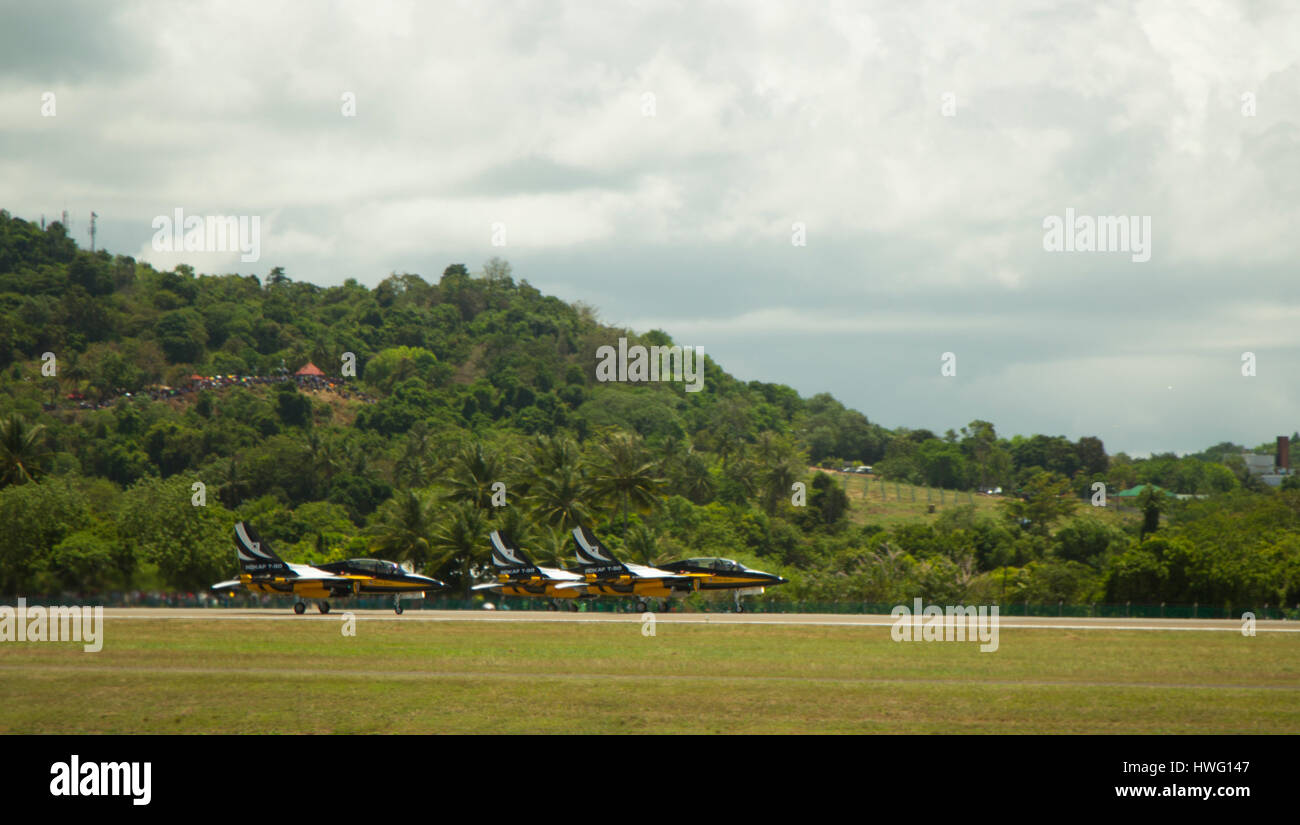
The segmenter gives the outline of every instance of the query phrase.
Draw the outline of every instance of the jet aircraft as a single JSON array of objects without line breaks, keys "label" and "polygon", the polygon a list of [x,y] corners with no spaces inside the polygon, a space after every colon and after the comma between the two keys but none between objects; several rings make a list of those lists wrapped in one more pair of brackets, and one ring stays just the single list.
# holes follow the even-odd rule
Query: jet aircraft
[{"label": "jet aircraft", "polygon": [[703,591],[714,590],[729,590],[733,593],[737,612],[744,612],[744,607],[740,600],[742,596],[763,594],[765,587],[788,583],[788,579],[753,569],[733,560],[716,557],[703,557],[669,562],[657,565],[659,569],[680,574],[704,575],[699,581],[698,588]]},{"label": "jet aircraft", "polygon": [[235,527],[236,551],[241,570],[240,578],[217,583],[209,589],[226,596],[241,588],[250,592],[297,596],[294,613],[305,613],[307,599],[316,600],[319,613],[326,614],[331,609],[328,599],[367,595],[393,595],[395,613],[402,614],[401,598],[421,598],[425,592],[443,589],[445,584],[436,579],[416,574],[390,561],[362,558],[317,565],[290,564],[283,561],[249,524],[240,521]]},{"label": "jet aircraft", "polygon": [[643,612],[650,607],[645,597],[668,598],[687,595],[697,590],[702,579],[707,578],[707,573],[676,572],[620,561],[602,544],[591,530],[576,526],[572,532],[575,541],[578,566],[575,571],[583,575],[590,595],[635,596],[637,610]]},{"label": "jet aircraft", "polygon": [[[474,591],[489,591],[508,596],[546,597],[571,600],[590,595],[583,576],[570,571],[537,566],[521,548],[516,545],[499,530],[493,530],[490,535],[492,550],[492,560],[498,575],[497,581],[473,586]],[[552,602],[548,609],[558,609],[556,603]]]}]

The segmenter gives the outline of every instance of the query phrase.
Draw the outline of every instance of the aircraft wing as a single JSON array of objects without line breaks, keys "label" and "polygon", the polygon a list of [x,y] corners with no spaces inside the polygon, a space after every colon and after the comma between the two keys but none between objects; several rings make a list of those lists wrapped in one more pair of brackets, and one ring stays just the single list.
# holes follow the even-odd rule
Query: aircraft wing
[{"label": "aircraft wing", "polygon": [[231,593],[243,587],[242,582],[238,579],[219,582],[211,586],[209,590],[217,592]]},{"label": "aircraft wing", "polygon": [[561,582],[547,583],[556,590],[562,590],[583,588],[587,588],[587,582],[583,581],[563,581]]},{"label": "aircraft wing", "polygon": [[502,586],[500,583],[486,583],[475,585],[470,589],[477,591],[486,591],[498,589]]},{"label": "aircraft wing", "polygon": [[629,571],[638,578],[643,579],[673,579],[685,581],[690,580],[693,576],[646,566],[634,564],[627,564]]}]

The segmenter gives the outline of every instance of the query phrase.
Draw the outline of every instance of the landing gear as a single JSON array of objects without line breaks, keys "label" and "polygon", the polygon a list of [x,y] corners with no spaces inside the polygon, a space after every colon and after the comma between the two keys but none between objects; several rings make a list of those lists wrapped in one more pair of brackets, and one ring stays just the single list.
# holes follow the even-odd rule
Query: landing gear
[{"label": "landing gear", "polygon": [[567,605],[567,610],[570,612],[579,612],[581,608],[576,598]]},{"label": "landing gear", "polygon": [[551,602],[547,604],[546,610],[550,611],[558,611],[559,608],[556,602]]},{"label": "landing gear", "polygon": [[734,613],[744,613],[745,611],[744,606],[741,600],[740,594],[738,592],[734,594]]},{"label": "landing gear", "polygon": [[638,599],[636,603],[636,608],[637,612],[644,613],[650,611],[650,603],[643,599]]},{"label": "landing gear", "polygon": [[306,609],[306,605],[305,602],[299,601],[294,604],[293,609],[296,614],[300,615],[304,613]]},{"label": "landing gear", "polygon": [[322,601],[318,603],[318,609],[321,614],[328,614],[330,611],[330,605],[328,601]]},{"label": "landing gear", "polygon": [[401,615],[403,612],[403,608],[401,604],[400,598],[395,596],[394,599],[394,610],[397,615]]}]

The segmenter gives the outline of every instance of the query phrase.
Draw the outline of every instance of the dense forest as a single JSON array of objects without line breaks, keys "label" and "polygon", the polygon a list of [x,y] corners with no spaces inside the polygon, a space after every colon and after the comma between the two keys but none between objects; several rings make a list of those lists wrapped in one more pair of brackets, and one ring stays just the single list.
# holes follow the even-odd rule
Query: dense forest
[{"label": "dense forest", "polygon": [[[503,526],[541,561],[566,564],[572,525],[589,525],[627,558],[647,562],[700,554],[733,558],[792,579],[763,598],[776,600],[898,602],[1157,603],[1250,606],[1300,603],[1300,490],[1264,488],[1245,468],[1242,445],[1218,444],[1196,455],[1108,456],[1101,439],[1039,435],[1002,437],[991,422],[976,420],[944,433],[881,426],[823,393],[805,399],[787,385],[739,381],[706,356],[703,391],[687,392],[681,382],[625,383],[597,381],[597,350],[624,337],[632,344],[671,346],[664,330],[637,333],[601,323],[592,307],[543,295],[496,258],[475,272],[453,263],[433,282],[413,273],[392,274],[371,290],[355,280],[322,288],[275,268],[265,275],[203,275],[184,265],[164,272],[125,256],[79,249],[59,222],[43,227],[0,212],[0,594],[200,589],[235,572],[230,527],[247,518],[289,560],[311,562],[365,555],[408,561],[462,591],[486,576],[488,530]],[[886,524],[866,516],[835,468],[870,463],[878,478],[951,490],[1004,490],[995,511],[951,502],[925,517]],[[1113,495],[1136,484],[1148,485],[1130,518],[1089,505],[1098,480]],[[327,377],[298,380],[291,374],[311,362]]]}]

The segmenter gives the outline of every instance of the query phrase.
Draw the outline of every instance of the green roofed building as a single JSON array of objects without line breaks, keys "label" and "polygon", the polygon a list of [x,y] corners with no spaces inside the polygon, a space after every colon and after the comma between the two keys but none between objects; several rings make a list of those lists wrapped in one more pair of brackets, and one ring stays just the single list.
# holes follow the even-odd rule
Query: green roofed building
[{"label": "green roofed building", "polygon": [[1118,493],[1117,496],[1128,498],[1135,498],[1141,495],[1146,488],[1150,487],[1155,490],[1167,494],[1167,491],[1157,485],[1140,484]]}]

